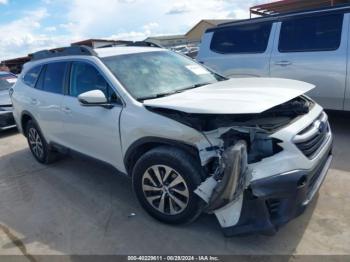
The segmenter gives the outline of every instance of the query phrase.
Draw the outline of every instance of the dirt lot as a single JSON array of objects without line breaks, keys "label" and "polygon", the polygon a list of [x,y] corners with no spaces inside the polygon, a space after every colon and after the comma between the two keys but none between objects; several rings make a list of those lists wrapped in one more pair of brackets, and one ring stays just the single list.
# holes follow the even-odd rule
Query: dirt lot
[{"label": "dirt lot", "polygon": [[[214,216],[204,215],[196,222],[187,226],[177,227],[161,224],[148,216],[140,207],[132,191],[130,180],[117,174],[115,170],[100,163],[77,157],[68,157],[50,166],[39,165],[33,158],[23,136],[14,131],[10,131],[0,134],[0,255],[9,254],[172,254],[299,254],[350,254],[350,115],[332,114],[330,116],[335,137],[334,152],[334,161],[327,178],[320,191],[318,198],[313,201],[305,213],[284,227],[274,237],[255,235],[230,238],[224,238]],[[130,217],[130,213],[137,214]]]}]

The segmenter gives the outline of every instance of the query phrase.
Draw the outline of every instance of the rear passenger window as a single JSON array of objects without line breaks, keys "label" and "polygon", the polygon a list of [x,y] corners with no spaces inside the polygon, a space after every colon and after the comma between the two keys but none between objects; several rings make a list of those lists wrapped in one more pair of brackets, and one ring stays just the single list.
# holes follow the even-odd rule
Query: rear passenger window
[{"label": "rear passenger window", "polygon": [[23,78],[23,82],[27,85],[31,87],[34,87],[35,85],[41,70],[42,66],[37,66],[31,69],[25,74]]},{"label": "rear passenger window", "polygon": [[63,94],[63,87],[65,79],[65,74],[68,62],[57,62],[55,63],[50,63],[46,65],[45,73],[44,76],[42,86],[40,89],[42,89],[45,91],[59,94]]},{"label": "rear passenger window", "polygon": [[222,28],[217,29],[214,33],[210,47],[212,51],[225,54],[228,53],[232,54],[237,53],[264,53],[267,47],[271,29],[273,23],[260,23],[258,24],[241,25]]},{"label": "rear passenger window", "polygon": [[343,18],[343,14],[332,14],[330,15],[316,16],[312,17],[298,18],[282,22],[279,43],[279,52],[301,52],[324,51],[329,51],[338,49],[340,45]]}]

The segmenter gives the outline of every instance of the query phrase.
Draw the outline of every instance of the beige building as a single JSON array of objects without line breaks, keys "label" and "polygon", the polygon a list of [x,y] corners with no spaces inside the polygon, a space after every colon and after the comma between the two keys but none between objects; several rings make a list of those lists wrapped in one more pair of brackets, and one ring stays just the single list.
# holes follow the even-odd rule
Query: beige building
[{"label": "beige building", "polygon": [[174,35],[154,36],[148,37],[143,41],[154,43],[161,46],[168,47],[172,47],[181,45],[185,45],[193,43],[194,45],[199,43],[204,32],[209,28],[211,28],[223,23],[234,21],[233,19],[205,19],[200,21],[185,34],[183,35]]},{"label": "beige building", "polygon": [[163,36],[159,36],[149,37],[144,40],[145,42],[149,42],[165,47],[169,47],[187,44],[187,41],[184,35],[165,35]]},{"label": "beige building", "polygon": [[234,19],[205,19],[200,21],[185,34],[185,37],[189,44],[190,43],[199,43],[201,40],[202,36],[207,29],[211,28],[223,23],[230,22],[234,21]]}]

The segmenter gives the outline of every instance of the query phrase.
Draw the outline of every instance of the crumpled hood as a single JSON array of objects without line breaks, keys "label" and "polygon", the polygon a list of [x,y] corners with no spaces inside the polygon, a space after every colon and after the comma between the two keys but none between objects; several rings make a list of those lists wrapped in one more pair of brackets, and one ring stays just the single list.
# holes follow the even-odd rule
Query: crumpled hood
[{"label": "crumpled hood", "polygon": [[9,91],[7,90],[1,90],[0,93],[0,106],[7,105],[11,105],[12,103],[9,95]]},{"label": "crumpled hood", "polygon": [[163,108],[176,110],[188,113],[209,114],[243,114],[260,113],[280,104],[284,103],[313,89],[315,86],[304,82],[293,80],[277,78],[235,78],[226,81],[222,81],[168,96],[144,101],[144,105],[156,108]]}]

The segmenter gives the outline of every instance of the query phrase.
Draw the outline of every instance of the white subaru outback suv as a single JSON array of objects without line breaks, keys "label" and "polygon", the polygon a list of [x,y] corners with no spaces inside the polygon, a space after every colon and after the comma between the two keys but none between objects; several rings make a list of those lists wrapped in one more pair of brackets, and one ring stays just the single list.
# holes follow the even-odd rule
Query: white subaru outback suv
[{"label": "white subaru outback suv", "polygon": [[112,47],[93,50],[84,46],[66,48],[59,52],[41,51],[34,54],[32,60],[25,65],[18,81],[11,92],[15,119],[19,128],[27,138],[30,149],[36,159],[41,163],[48,164],[58,154],[69,150],[76,151],[105,162],[132,178],[134,190],[142,206],[150,215],[163,222],[175,224],[193,221],[202,212],[214,213],[227,236],[252,232],[273,233],[281,226],[301,213],[313,198],[325,178],[331,162],[332,136],[326,114],[320,106],[303,94],[314,87],[309,84],[293,80],[266,78],[236,79],[228,80],[186,57],[160,48],[142,47]]}]

